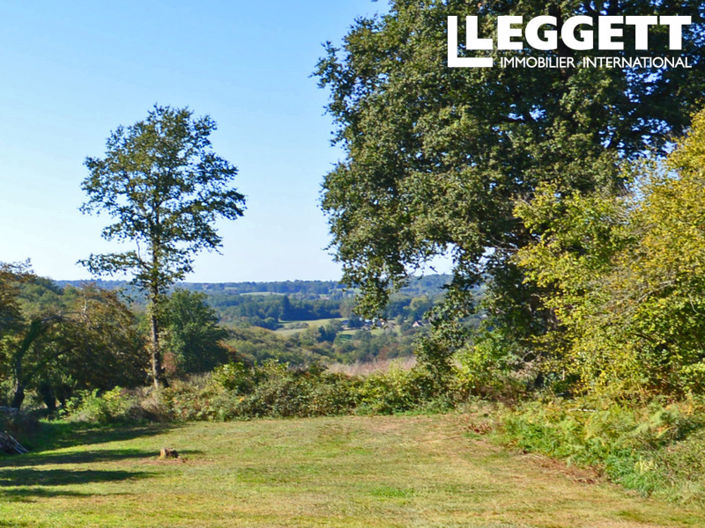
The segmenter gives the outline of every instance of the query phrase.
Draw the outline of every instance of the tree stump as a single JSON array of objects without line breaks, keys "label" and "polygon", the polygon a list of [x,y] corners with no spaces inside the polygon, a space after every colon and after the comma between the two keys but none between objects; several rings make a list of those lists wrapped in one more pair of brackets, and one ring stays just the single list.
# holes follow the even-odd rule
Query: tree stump
[{"label": "tree stump", "polygon": [[175,459],[179,458],[179,454],[178,453],[175,449],[171,448],[167,448],[163,447],[164,448],[161,448],[159,459],[161,460],[168,459]]}]

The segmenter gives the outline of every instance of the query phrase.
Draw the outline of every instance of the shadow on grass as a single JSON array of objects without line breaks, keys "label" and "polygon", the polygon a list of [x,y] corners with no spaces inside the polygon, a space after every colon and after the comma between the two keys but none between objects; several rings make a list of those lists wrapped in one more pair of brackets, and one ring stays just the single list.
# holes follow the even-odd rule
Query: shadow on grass
[{"label": "shadow on grass", "polygon": [[91,463],[101,462],[116,461],[131,459],[148,458],[156,453],[131,449],[124,449],[122,450],[90,450],[78,452],[66,453],[35,454],[31,453],[25,455],[6,458],[0,462],[0,466],[5,467],[17,467],[47,465]]},{"label": "shadow on grass", "polygon": [[16,502],[31,502],[40,498],[67,497],[84,497],[96,495],[92,493],[83,493],[70,490],[54,489],[50,488],[70,485],[115,482],[145,478],[149,477],[151,473],[115,470],[74,470],[52,469],[48,470],[30,469],[0,470],[0,500],[6,500]]},{"label": "shadow on grass", "polygon": [[[119,461],[132,459],[137,460],[141,459],[143,460],[154,459],[159,453],[156,451],[149,451],[133,449],[121,449],[115,450],[105,449],[103,450],[87,450],[78,452],[64,453],[49,453],[45,454],[39,453],[35,454],[31,453],[25,455],[6,458],[0,461],[0,467],[23,467],[47,465],[74,464],[82,464]],[[180,455],[190,455],[201,454],[204,452],[197,450],[179,450]]]},{"label": "shadow on grass", "polygon": [[[42,422],[38,431],[21,439],[22,444],[33,453],[76,446],[83,446],[118,441],[123,441],[160,434],[170,430],[171,426],[167,424],[131,425],[98,426],[86,424],[80,424],[56,421],[58,422]],[[0,466],[8,460],[5,458],[0,458]]]},{"label": "shadow on grass", "polygon": [[[65,497],[86,497],[94,495],[69,490],[37,488],[21,487],[22,488],[0,489],[0,500],[12,502],[34,502],[38,499],[44,498]],[[0,521],[0,527],[4,526]]]},{"label": "shadow on grass", "polygon": [[38,486],[56,486],[82,484],[121,481],[149,477],[150,473],[134,471],[112,470],[76,470],[54,469],[26,469],[0,470],[0,491],[4,492],[1,487]]},{"label": "shadow on grass", "polygon": [[[159,452],[127,448],[123,449],[101,449],[101,444],[157,435],[169,430],[171,426],[159,424],[147,425],[108,426],[100,427],[62,422],[43,422],[40,428],[23,441],[24,445],[32,451],[26,455],[0,456],[0,500],[29,502],[43,497],[70,496],[90,496],[94,493],[85,494],[68,489],[61,490],[62,486],[116,482],[147,478],[155,474],[149,471],[108,469],[82,468],[81,464],[88,464],[129,460],[142,460],[155,459]],[[53,450],[81,446],[81,451],[57,453]],[[41,466],[67,464],[66,468],[42,468]]]}]

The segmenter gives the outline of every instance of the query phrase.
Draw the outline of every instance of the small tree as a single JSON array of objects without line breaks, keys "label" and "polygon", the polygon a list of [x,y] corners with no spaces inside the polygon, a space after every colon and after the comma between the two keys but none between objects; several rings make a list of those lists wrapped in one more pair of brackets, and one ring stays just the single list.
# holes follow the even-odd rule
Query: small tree
[{"label": "small tree", "polygon": [[150,306],[151,344],[151,374],[156,387],[166,384],[159,341],[160,323],[160,306],[169,287],[191,271],[195,255],[205,249],[217,249],[223,243],[213,224],[218,217],[234,220],[243,214],[244,197],[231,186],[238,169],[213,152],[209,136],[217,127],[209,116],[194,118],[192,110],[155,106],[146,119],[126,128],[121,126],[111,133],[106,143],[105,158],[87,158],[85,164],[90,173],[81,186],[89,198],[81,209],[83,213],[106,212],[115,221],[103,229],[102,236],[107,240],[132,241],[136,247],[129,251],[91,256],[80,262],[96,275],[112,275],[125,272],[134,274],[132,283],[147,293]]},{"label": "small tree", "polygon": [[218,317],[214,309],[206,303],[206,294],[199,292],[194,292],[182,289],[177,289],[170,296],[164,307],[164,323],[169,350],[174,356],[175,368],[179,374],[199,373],[209,371],[221,364],[227,363],[229,358],[228,350],[222,342],[228,335],[228,331],[218,325]]}]

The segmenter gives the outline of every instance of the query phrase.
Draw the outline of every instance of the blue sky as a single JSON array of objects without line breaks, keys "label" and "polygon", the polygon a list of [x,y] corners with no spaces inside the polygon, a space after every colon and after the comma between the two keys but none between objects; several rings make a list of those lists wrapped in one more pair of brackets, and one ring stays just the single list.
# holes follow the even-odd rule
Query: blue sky
[{"label": "blue sky", "polygon": [[325,249],[329,239],[326,220],[317,205],[322,177],[342,154],[330,146],[331,120],[322,112],[328,96],[310,75],[322,53],[322,41],[339,42],[356,16],[377,13],[385,5],[367,0],[249,1],[207,1],[33,2],[0,1],[0,179],[0,261],[31,260],[36,273],[58,279],[88,278],[87,272],[75,264],[78,259],[112,248],[99,237],[106,218],[81,215],[77,210],[84,199],[79,186],[85,175],[84,158],[103,155],[105,138],[118,124],[130,124],[144,117],[154,103],[191,107],[198,114],[210,114],[220,126],[212,139],[217,152],[240,168],[238,188],[249,198],[245,217],[219,227],[224,239],[222,254],[204,254],[198,258],[191,281],[339,279],[339,269]]}]

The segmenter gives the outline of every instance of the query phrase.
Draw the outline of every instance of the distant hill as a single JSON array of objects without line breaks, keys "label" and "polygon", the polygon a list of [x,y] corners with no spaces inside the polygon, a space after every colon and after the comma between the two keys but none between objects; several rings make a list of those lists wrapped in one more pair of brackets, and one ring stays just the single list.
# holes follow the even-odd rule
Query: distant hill
[{"label": "distant hill", "polygon": [[[204,293],[207,297],[207,301],[215,310],[222,324],[231,326],[244,323],[274,330],[282,327],[284,322],[335,319],[349,319],[352,315],[354,290],[349,290],[337,281],[310,281],[296,280],[292,281],[260,282],[203,283],[188,282],[180,283],[174,287]],[[406,320],[411,324],[421,319],[426,311],[436,302],[443,292],[443,286],[450,280],[450,276],[439,274],[410,279],[408,286],[393,295],[384,313],[386,319]],[[104,289],[122,289],[126,297],[139,306],[147,304],[145,295],[125,281],[57,281],[58,287],[77,286],[87,282],[91,282]]]},{"label": "distant hill", "polygon": [[[355,293],[348,290],[340,283],[336,281],[315,281],[296,280],[292,281],[254,282],[233,282],[211,283],[185,282],[177,284],[175,288],[182,288],[194,291],[199,291],[214,296],[225,294],[233,295],[252,294],[278,294],[294,296],[302,298],[340,298],[349,296]],[[411,279],[408,286],[402,289],[399,293],[403,295],[415,297],[422,296],[436,297],[442,293],[444,284],[448,283],[451,278],[448,274],[434,274]],[[95,283],[98,287],[110,290],[124,288],[130,293],[136,293],[127,281],[103,280],[99,279],[94,281],[54,281],[60,286],[78,286],[87,282]]]}]

